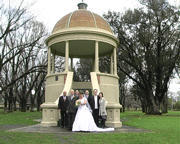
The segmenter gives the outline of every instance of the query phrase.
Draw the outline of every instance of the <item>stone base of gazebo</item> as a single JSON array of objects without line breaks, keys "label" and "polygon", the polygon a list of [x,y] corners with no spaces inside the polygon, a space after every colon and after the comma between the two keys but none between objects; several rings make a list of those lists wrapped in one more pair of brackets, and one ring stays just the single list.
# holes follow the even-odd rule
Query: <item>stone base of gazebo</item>
[{"label": "stone base of gazebo", "polygon": [[57,126],[57,123],[60,117],[60,113],[57,108],[57,104],[49,102],[47,103],[43,103],[41,106],[42,110],[43,108],[42,114],[43,112],[42,117],[41,127],[42,126],[46,127],[51,126]]},{"label": "stone base of gazebo", "polygon": [[106,126],[108,127],[112,127],[117,128],[122,127],[122,124],[120,120],[120,108],[122,107],[121,105],[117,103],[118,104],[112,104],[108,103],[107,106],[107,117]]}]

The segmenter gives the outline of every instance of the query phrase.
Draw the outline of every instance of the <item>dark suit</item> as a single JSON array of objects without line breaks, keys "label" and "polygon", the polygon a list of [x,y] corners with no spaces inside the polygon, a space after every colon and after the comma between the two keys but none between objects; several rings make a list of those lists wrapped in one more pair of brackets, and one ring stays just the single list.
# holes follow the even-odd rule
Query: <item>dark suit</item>
[{"label": "dark suit", "polygon": [[67,108],[68,112],[68,128],[71,129],[72,129],[72,127],[75,117],[77,111],[77,107],[75,107],[75,102],[78,98],[75,96],[74,95],[71,101],[71,94],[68,98],[69,104]]},{"label": "dark suit", "polygon": [[89,99],[89,103],[93,112],[93,117],[96,124],[98,127],[98,123],[99,111],[99,96],[97,96],[97,104],[98,106],[95,110],[95,103],[94,96],[90,96]]},{"label": "dark suit", "polygon": [[77,94],[73,95],[79,99],[79,95],[75,95]]},{"label": "dark suit", "polygon": [[67,108],[69,104],[68,98],[67,95],[65,101],[63,97],[64,96],[60,96],[59,98],[58,109],[62,110],[61,111],[61,126],[64,127],[64,126],[67,127],[68,125],[68,116],[66,112],[67,110]]},{"label": "dark suit", "polygon": [[91,96],[89,95],[84,95],[84,96],[87,100],[90,105],[90,100]]}]

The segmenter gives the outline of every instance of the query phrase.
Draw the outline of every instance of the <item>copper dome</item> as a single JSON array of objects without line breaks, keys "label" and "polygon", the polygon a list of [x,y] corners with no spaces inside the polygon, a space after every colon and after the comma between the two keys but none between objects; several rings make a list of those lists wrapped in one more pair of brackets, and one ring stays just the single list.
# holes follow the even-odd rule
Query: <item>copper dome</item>
[{"label": "copper dome", "polygon": [[68,28],[79,27],[84,27],[97,28],[105,30],[113,34],[113,33],[108,23],[100,16],[96,14],[85,9],[80,9],[66,15],[59,20],[56,24],[52,32],[53,33],[54,33],[62,29]]},{"label": "copper dome", "polygon": [[98,45],[99,52],[99,56],[103,56],[110,55],[119,42],[117,38],[114,35],[108,23],[100,16],[87,10],[87,4],[83,3],[79,3],[78,6],[78,10],[77,10],[66,15],[59,20],[56,24],[53,30],[51,35],[46,39],[46,43],[48,47],[50,47],[52,51],[55,55],[64,56],[65,56],[65,50],[67,46],[69,50],[69,57],[74,58],[93,58],[95,55],[95,46]]}]

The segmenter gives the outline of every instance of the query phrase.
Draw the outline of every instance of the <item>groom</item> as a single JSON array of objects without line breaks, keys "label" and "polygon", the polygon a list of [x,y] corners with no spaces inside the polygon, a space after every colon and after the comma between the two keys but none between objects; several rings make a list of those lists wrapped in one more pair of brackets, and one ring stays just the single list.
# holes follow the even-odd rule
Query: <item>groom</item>
[{"label": "groom", "polygon": [[68,98],[68,100],[69,104],[67,108],[68,114],[68,130],[72,130],[72,126],[74,121],[77,110],[77,107],[75,107],[75,103],[78,98],[75,96],[74,95],[74,91],[72,88],[71,93],[71,94]]},{"label": "groom", "polygon": [[98,91],[97,89],[94,89],[93,93],[94,91],[94,95],[90,97],[89,98],[89,103],[91,107],[91,109],[93,113],[92,112],[94,120],[97,126],[98,126],[98,122],[99,112],[99,96],[97,95]]}]

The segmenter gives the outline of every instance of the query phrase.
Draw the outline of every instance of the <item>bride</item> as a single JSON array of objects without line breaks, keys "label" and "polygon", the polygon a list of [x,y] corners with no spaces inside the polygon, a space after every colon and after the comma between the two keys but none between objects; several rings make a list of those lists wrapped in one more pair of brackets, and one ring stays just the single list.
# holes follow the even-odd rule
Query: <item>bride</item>
[{"label": "bride", "polygon": [[98,128],[95,123],[91,112],[90,113],[90,109],[87,106],[87,100],[84,96],[83,98],[83,94],[81,91],[79,94],[79,100],[76,101],[76,105],[78,105],[78,110],[75,118],[75,122],[74,120],[72,131],[114,131],[114,128],[109,128],[101,129],[103,128]]}]

